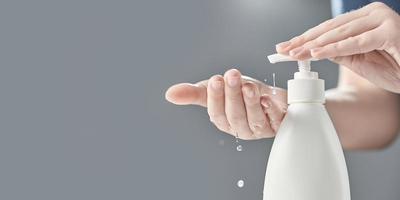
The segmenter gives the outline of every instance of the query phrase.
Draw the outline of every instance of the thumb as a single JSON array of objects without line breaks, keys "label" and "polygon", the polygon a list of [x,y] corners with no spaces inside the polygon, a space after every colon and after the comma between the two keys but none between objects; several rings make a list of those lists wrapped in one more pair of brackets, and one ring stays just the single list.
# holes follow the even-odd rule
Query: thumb
[{"label": "thumb", "polygon": [[359,66],[361,66],[362,62],[362,55],[352,55],[350,56],[342,56],[331,58],[329,60],[341,66],[343,66],[358,74],[362,73],[361,72],[360,70],[361,70]]},{"label": "thumb", "polygon": [[174,104],[179,105],[199,105],[205,107],[206,107],[207,103],[207,86],[206,88],[207,82],[203,81],[196,84],[184,83],[177,84],[172,86],[166,91],[165,96],[166,100]]},{"label": "thumb", "polygon": [[352,57],[350,56],[341,56],[337,57],[329,58],[329,60],[339,65],[348,66],[350,66],[351,68],[352,62],[351,64],[352,60]]}]

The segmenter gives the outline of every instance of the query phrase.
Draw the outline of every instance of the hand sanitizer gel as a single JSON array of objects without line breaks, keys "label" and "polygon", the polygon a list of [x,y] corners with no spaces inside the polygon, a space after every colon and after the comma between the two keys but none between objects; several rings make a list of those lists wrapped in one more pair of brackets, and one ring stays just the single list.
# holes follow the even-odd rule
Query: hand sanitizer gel
[{"label": "hand sanitizer gel", "polygon": [[[310,71],[310,60],[298,61],[299,69],[294,75],[294,79],[288,81],[288,102],[289,106],[285,117],[282,122],[273,144],[269,158],[267,167],[264,187],[263,200],[350,200],[350,189],[347,169],[342,147],[334,127],[324,105],[325,101],[324,81],[318,78],[318,73]],[[275,54],[267,57],[271,63],[287,61],[297,61],[287,56]]]}]

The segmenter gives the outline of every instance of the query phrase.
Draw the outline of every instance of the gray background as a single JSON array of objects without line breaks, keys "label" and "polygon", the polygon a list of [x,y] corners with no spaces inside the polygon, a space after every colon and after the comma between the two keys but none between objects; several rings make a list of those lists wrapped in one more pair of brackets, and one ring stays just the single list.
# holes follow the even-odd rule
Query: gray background
[{"label": "gray background", "polygon": [[[286,82],[295,70],[294,64],[269,65],[264,57],[273,52],[275,44],[299,33],[330,17],[329,1],[311,0],[294,1],[290,0],[146,0],[138,1],[108,0],[68,0],[63,1],[47,0],[27,1],[12,0],[0,2],[0,93],[0,198],[5,200],[20,199],[50,200],[57,199],[172,199],[212,200],[235,199],[262,199],[262,189],[266,163],[272,140],[244,142],[244,152],[235,152],[233,138],[219,132],[210,124],[205,109],[193,106],[180,107],[167,103],[164,99],[164,93],[169,85],[179,82],[202,80],[233,67],[238,68],[245,74],[262,80],[273,72],[277,73],[277,85],[286,88]],[[388,149],[376,152],[346,152],[354,200],[398,200],[400,196],[400,141]],[[327,62],[319,62],[315,68],[326,81],[329,89],[336,85],[337,67]],[[234,185],[239,178],[245,179],[245,187],[240,189]]]}]

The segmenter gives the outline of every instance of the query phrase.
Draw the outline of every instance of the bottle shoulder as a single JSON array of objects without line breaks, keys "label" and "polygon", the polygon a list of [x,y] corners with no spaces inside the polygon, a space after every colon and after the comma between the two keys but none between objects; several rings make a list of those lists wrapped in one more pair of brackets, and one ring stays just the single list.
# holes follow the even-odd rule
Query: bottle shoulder
[{"label": "bottle shoulder", "polygon": [[330,120],[328,113],[324,105],[325,104],[317,103],[297,103],[293,104],[290,104],[288,107],[286,116],[287,115],[292,116],[297,118],[313,120],[318,120],[324,119],[326,118]]},{"label": "bottle shoulder", "polygon": [[308,132],[307,134],[322,132],[329,133],[328,135],[333,135],[337,136],[335,128],[327,111],[323,104],[313,103],[307,104],[293,104],[289,105],[286,115],[282,122],[279,132],[290,132],[294,130],[298,132]]}]

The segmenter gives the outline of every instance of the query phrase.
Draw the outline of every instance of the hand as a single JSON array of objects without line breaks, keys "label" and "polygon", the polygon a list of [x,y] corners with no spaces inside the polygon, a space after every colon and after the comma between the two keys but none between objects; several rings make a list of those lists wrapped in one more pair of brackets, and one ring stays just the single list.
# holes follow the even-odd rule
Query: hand
[{"label": "hand", "polygon": [[337,63],[344,66],[378,86],[382,88],[393,92],[400,93],[400,16],[394,11],[383,3],[376,2],[368,5],[360,9],[339,16],[333,19],[328,20],[298,36],[288,41],[278,44],[276,48],[277,52],[291,56],[297,59],[303,60],[312,57],[321,59],[328,58]]},{"label": "hand", "polygon": [[248,77],[242,76],[238,70],[233,69],[226,72],[224,76],[218,75],[213,76],[208,80],[201,81],[195,84],[183,83],[170,87],[166,93],[166,99],[171,102],[178,105],[186,105],[193,104],[207,107],[211,122],[213,122],[218,129],[234,136],[238,135],[240,139],[251,140],[251,139],[268,138],[273,137],[277,131],[287,109],[286,98],[286,91],[276,87],[276,94],[272,96],[272,88],[259,81]]}]

